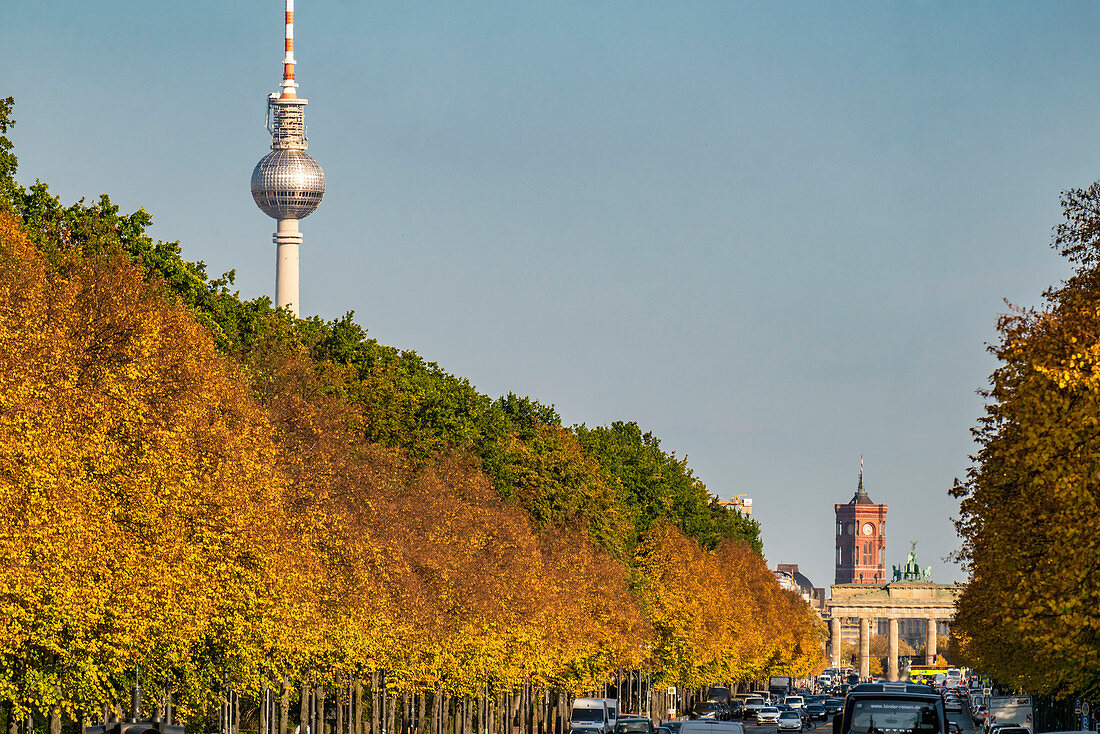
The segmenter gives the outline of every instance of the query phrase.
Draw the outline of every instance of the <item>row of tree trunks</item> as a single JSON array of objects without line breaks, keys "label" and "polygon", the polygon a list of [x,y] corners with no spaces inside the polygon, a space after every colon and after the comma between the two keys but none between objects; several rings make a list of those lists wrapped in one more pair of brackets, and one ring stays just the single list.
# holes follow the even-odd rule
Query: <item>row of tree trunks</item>
[{"label": "row of tree trunks", "polygon": [[[451,696],[438,683],[433,689],[398,692],[388,691],[385,672],[375,670],[368,679],[338,678],[331,692],[306,680],[298,688],[285,678],[278,691],[267,691],[256,701],[240,701],[232,691],[226,691],[218,717],[220,734],[241,734],[241,713],[247,716],[243,734],[434,734],[568,734],[572,695],[527,684],[515,691],[491,694],[484,685],[473,696]],[[664,686],[651,689],[648,704],[654,720],[670,719],[669,709],[682,713],[705,697],[707,689],[680,689],[672,696]],[[647,680],[637,673],[616,678],[615,685],[603,685],[586,695],[611,698],[621,690],[620,711],[636,711],[640,702],[642,714],[646,713],[647,697],[637,695]],[[34,717],[15,722],[7,708],[8,734],[61,734],[64,712],[55,707],[36,726]],[[296,726],[292,719],[295,696],[298,700]],[[118,705],[104,706],[105,717]],[[156,704],[158,714],[163,704]]]}]

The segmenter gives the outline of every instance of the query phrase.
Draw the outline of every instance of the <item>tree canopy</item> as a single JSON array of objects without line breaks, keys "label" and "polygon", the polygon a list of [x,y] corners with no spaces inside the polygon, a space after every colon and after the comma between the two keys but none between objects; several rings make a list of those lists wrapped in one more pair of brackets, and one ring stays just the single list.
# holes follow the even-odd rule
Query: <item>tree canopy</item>
[{"label": "tree canopy", "polygon": [[[513,394],[491,399],[418,355],[377,344],[349,313],[335,320],[295,319],[263,298],[247,301],[231,290],[233,273],[209,279],[202,263],[185,262],[179,243],[155,242],[145,234],[152,217],[142,210],[126,215],[106,196],[65,206],[40,182],[26,189],[15,183],[10,141],[0,136],[4,197],[0,210],[0,614],[0,695],[14,702],[16,712],[60,706],[72,716],[124,698],[125,670],[137,665],[151,681],[173,676],[186,712],[204,708],[224,683],[251,694],[284,677],[322,679],[386,668],[396,687],[436,687],[464,696],[484,684],[501,691],[528,680],[577,691],[607,681],[613,672],[651,663],[659,678],[700,682],[808,671],[821,661],[820,626],[800,599],[781,591],[760,554],[759,527],[718,504],[686,464],[631,422],[605,428],[565,427],[553,407]],[[11,100],[0,106],[0,134],[10,127]]]},{"label": "tree canopy", "polygon": [[964,541],[961,555],[971,577],[958,603],[955,630],[962,658],[1001,681],[1037,693],[1075,694],[1092,697],[1100,693],[1100,517],[1100,267],[1100,183],[1062,194],[1063,222],[1056,228],[1053,245],[1077,267],[1071,278],[1046,293],[1046,305],[1040,309],[1017,309],[999,320],[1000,342],[991,348],[1000,363],[984,393],[988,408],[974,432],[980,447],[964,482],[957,482],[952,494],[961,499],[961,517],[957,524]]}]

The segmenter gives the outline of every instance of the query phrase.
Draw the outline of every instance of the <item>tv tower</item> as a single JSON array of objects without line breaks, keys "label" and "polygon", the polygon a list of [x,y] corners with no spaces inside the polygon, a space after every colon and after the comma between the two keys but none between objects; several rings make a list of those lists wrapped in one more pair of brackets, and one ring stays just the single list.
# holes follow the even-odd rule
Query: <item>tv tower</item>
[{"label": "tv tower", "polygon": [[307,100],[296,96],[295,65],[293,46],[294,0],[285,0],[285,51],[281,92],[274,92],[268,95],[266,128],[272,136],[271,151],[256,164],[251,177],[251,191],[258,208],[278,222],[273,241],[276,246],[276,278],[275,299],[277,308],[286,308],[296,317],[300,315],[299,288],[299,247],[302,241],[297,222],[317,209],[325,191],[324,174],[320,165],[306,152],[307,144],[304,110]]}]

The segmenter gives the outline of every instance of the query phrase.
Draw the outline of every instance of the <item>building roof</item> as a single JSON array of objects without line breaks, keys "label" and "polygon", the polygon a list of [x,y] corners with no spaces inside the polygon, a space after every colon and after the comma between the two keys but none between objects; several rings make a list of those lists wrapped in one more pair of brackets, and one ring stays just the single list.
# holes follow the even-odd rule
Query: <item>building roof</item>
[{"label": "building roof", "polygon": [[871,505],[875,504],[866,493],[863,484],[862,472],[860,473],[857,491],[848,504]]}]

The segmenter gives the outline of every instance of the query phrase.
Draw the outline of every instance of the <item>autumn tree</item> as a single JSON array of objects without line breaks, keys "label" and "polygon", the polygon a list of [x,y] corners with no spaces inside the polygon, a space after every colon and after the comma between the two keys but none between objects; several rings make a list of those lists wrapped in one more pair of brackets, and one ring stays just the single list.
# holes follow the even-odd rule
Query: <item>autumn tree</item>
[{"label": "autumn tree", "polygon": [[227,673],[245,677],[260,668],[260,641],[287,609],[278,594],[256,597],[255,590],[272,584],[288,541],[281,531],[281,479],[274,471],[274,450],[264,416],[245,386],[216,354],[209,336],[185,311],[162,299],[125,257],[107,248],[94,257],[60,243],[49,262],[32,247],[20,223],[3,214],[0,231],[0,590],[6,622],[0,633],[0,694],[22,707],[89,710],[103,701],[122,698],[116,687],[125,669],[139,664],[153,680],[184,672],[198,699],[211,689],[202,685]]},{"label": "autumn tree", "polygon": [[999,680],[1038,693],[1072,693],[1090,698],[1100,692],[1100,545],[1095,541],[1100,527],[1100,273],[1100,183],[1083,190],[1072,190],[1062,194],[1063,222],[1057,227],[1053,244],[1076,268],[1065,284],[1047,291],[1045,307],[1035,310],[1018,309],[999,320],[1000,341],[991,350],[1000,362],[985,393],[987,408],[974,433],[980,446],[965,480],[952,491],[962,501],[958,529],[964,540],[961,556],[971,576],[960,598],[954,627],[961,658]]},{"label": "autumn tree", "polygon": [[106,196],[65,206],[42,182],[25,189],[14,182],[10,100],[0,100],[0,209],[15,213],[0,220],[0,698],[15,702],[16,713],[63,709],[71,716],[123,698],[131,667],[138,664],[153,689],[171,675],[185,716],[203,711],[226,685],[248,697],[284,680],[305,686],[386,670],[391,688],[461,695],[531,686],[577,691],[595,688],[621,670],[653,665],[658,677],[697,684],[809,672],[819,663],[821,626],[800,598],[781,589],[762,559],[758,525],[719,505],[684,459],[663,451],[657,438],[626,421],[599,428],[565,428],[553,407],[512,394],[492,399],[417,354],[377,344],[349,313],[334,320],[292,318],[262,298],[244,302],[232,289],[233,272],[211,279],[203,264],[184,261],[179,243],[156,242],[145,233],[153,219],[143,209],[126,215]]}]

